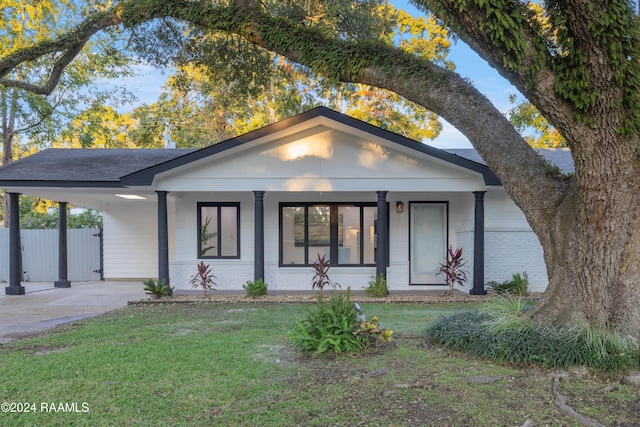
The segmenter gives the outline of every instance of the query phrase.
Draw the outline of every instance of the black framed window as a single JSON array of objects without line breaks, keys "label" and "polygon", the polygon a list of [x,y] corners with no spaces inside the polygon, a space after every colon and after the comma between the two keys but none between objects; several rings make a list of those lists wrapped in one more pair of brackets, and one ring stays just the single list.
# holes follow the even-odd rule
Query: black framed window
[{"label": "black framed window", "polygon": [[377,219],[377,203],[296,203],[292,204],[280,203],[280,248],[279,260],[280,266],[310,266],[320,255],[331,261],[332,266],[375,266],[375,250]]},{"label": "black framed window", "polygon": [[225,258],[227,259],[240,257],[240,203],[220,203],[202,202],[197,204],[198,248],[198,258],[202,259],[215,258]]}]

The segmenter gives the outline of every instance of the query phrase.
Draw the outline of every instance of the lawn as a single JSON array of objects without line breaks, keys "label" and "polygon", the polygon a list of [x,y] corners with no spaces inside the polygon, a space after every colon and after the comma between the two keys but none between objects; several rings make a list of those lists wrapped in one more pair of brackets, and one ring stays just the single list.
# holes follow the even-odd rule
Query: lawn
[{"label": "lawn", "polygon": [[[13,409],[28,407],[30,412],[4,412],[0,425],[175,426],[185,425],[278,426],[353,426],[519,426],[529,419],[536,425],[578,426],[554,405],[548,373],[539,369],[502,366],[427,346],[420,338],[421,331],[434,319],[472,306],[463,304],[362,304],[367,317],[378,315],[382,325],[395,329],[394,342],[366,355],[343,355],[320,358],[299,354],[286,339],[296,320],[303,318],[312,305],[282,304],[223,304],[196,303],[134,306],[58,328],[38,336],[0,345],[0,391],[3,402],[15,402]],[[640,425],[638,390],[586,374],[572,374],[560,385],[569,405],[606,425]],[[475,383],[479,376],[493,377],[494,382]]]}]

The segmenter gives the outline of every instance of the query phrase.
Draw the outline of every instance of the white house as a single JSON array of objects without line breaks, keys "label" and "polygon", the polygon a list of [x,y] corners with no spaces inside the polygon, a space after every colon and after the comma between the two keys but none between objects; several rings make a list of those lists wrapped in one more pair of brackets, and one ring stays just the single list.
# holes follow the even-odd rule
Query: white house
[{"label": "white house", "polygon": [[[500,182],[473,150],[439,150],[321,107],[247,134],[200,150],[145,150],[49,149],[0,168],[0,184],[16,204],[20,193],[104,211],[104,278],[112,279],[168,278],[177,289],[190,289],[189,280],[201,259],[210,265],[217,278],[217,290],[240,289],[247,281],[263,277],[270,290],[307,290],[311,288],[312,264],[319,254],[331,259],[330,278],[344,287],[363,288],[377,274],[386,275],[390,290],[445,289],[443,277],[434,275],[438,264],[444,261],[447,246],[461,247],[469,268],[468,291],[482,294],[485,281],[509,279],[513,273],[527,271],[533,290],[543,290],[548,282],[540,245],[521,212],[507,196]],[[16,264],[6,293],[20,293],[19,268]],[[570,154],[565,151],[548,152],[561,167],[569,168]],[[65,286],[66,274],[62,267],[58,285]],[[18,263],[15,258],[1,262]]]}]

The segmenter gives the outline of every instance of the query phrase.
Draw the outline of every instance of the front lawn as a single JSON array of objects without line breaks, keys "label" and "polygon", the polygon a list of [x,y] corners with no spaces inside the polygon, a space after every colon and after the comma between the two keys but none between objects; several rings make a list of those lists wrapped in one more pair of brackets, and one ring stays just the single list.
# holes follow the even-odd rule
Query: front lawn
[{"label": "front lawn", "polygon": [[[297,353],[287,340],[287,334],[313,305],[281,304],[220,304],[198,303],[133,306],[91,319],[67,325],[41,335],[0,345],[0,391],[3,402],[29,404],[30,413],[7,412],[0,415],[2,425],[112,425],[177,426],[181,425],[306,426],[360,425],[367,426],[519,426],[529,419],[536,425],[578,425],[554,405],[547,371],[498,365],[425,345],[420,337],[428,322],[471,306],[463,304],[454,305],[362,304],[367,317],[378,316],[381,324],[395,330],[393,343],[366,355],[345,355],[316,358]],[[606,425],[639,425],[638,391],[616,383],[609,384],[588,375],[572,374],[560,385],[569,405]]]}]

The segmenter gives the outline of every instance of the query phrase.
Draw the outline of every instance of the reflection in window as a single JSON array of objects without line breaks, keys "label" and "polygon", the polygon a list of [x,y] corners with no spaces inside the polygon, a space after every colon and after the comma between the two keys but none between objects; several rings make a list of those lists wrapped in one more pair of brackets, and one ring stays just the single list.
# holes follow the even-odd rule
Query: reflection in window
[{"label": "reflection in window", "polygon": [[199,233],[198,244],[198,258],[239,258],[239,237],[240,233],[239,226],[239,203],[198,203],[198,229]]},{"label": "reflection in window", "polygon": [[310,204],[281,205],[281,237],[280,246],[281,250],[280,265],[312,265],[319,255],[331,260],[332,265],[354,266],[375,265],[375,218],[377,214],[377,207],[373,204]]}]

